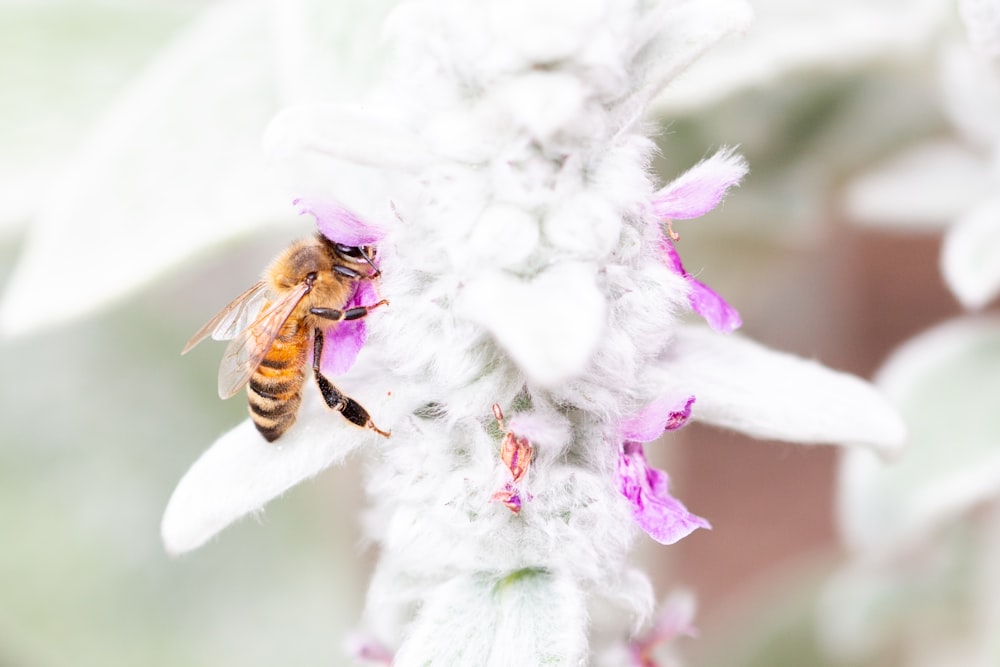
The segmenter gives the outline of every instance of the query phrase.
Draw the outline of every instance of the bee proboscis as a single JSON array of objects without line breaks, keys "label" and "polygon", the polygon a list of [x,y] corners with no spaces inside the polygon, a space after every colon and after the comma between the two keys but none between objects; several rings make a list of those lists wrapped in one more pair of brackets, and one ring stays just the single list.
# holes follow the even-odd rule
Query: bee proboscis
[{"label": "bee proboscis", "polygon": [[209,335],[215,340],[231,340],[224,353],[219,372],[219,396],[228,399],[246,385],[251,419],[264,438],[272,443],[289,429],[297,416],[310,344],[312,348],[312,372],[326,404],[357,426],[371,429],[387,438],[390,434],[377,427],[364,407],[341,391],[322,374],[320,365],[324,341],[324,329],[334,323],[366,317],[370,311],[389,302],[383,299],[373,304],[345,308],[360,281],[377,279],[380,273],[374,262],[374,247],[337,244],[319,235],[294,243],[273,261],[261,280],[237,297],[195,333],[182,350],[183,355]]}]

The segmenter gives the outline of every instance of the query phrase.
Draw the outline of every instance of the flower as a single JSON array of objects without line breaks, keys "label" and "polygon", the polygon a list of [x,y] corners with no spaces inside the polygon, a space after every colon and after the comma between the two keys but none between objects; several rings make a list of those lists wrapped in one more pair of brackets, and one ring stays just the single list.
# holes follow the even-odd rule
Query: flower
[{"label": "flower", "polygon": [[[728,189],[741,181],[747,170],[746,162],[742,157],[728,150],[724,150],[694,166],[655,194],[652,203],[654,213],[669,224],[673,220],[699,217],[713,209],[721,202]],[[740,327],[742,322],[738,312],[713,290],[687,273],[674,244],[680,237],[674,238],[671,229],[671,235],[662,237],[662,248],[665,260],[672,269],[688,281],[690,288],[689,299],[692,309],[706,320],[713,329],[728,333]]]},{"label": "flower", "polygon": [[686,508],[669,494],[669,478],[665,472],[648,467],[641,442],[627,441],[622,446],[618,464],[619,491],[631,503],[633,517],[642,529],[654,539],[662,544],[673,544],[698,528],[711,528],[707,521],[688,512]]},{"label": "flower", "polygon": [[[534,455],[534,450],[529,436],[524,435],[526,431],[524,426],[519,427],[518,431],[508,430],[504,427],[502,410],[499,405],[494,404],[493,411],[498,426],[504,433],[500,448],[500,453],[502,476],[502,487],[491,495],[491,501],[501,501],[515,514],[519,513],[522,507],[522,496],[521,483],[528,470]],[[529,418],[528,433],[532,429]]]},{"label": "flower", "polygon": [[[366,104],[316,105],[286,110],[271,125],[265,142],[282,171],[309,177],[334,204],[331,228],[346,229],[359,221],[378,229],[379,293],[392,303],[368,323],[368,337],[352,368],[337,381],[393,433],[386,441],[328,416],[307,382],[301,416],[274,447],[263,443],[245,422],[223,437],[184,476],[168,505],[161,530],[171,551],[193,549],[239,515],[257,509],[286,488],[360,448],[375,459],[365,478],[371,506],[364,528],[381,553],[369,589],[362,622],[372,639],[393,654],[393,665],[577,664],[588,661],[590,610],[612,608],[625,635],[651,614],[653,596],[648,578],[627,564],[636,523],[662,542],[675,541],[704,523],[671,497],[664,473],[648,468],[641,445],[693,418],[780,439],[859,444],[894,451],[903,440],[898,418],[865,382],[705,327],[678,324],[678,314],[702,308],[704,288],[663,254],[662,215],[706,212],[743,175],[743,161],[725,150],[658,192],[647,167],[654,148],[639,118],[653,96],[714,40],[747,24],[750,9],[740,0],[646,3],[492,0],[485,2],[410,0],[400,3],[385,27],[395,53],[391,76]],[[734,320],[703,309],[721,329]]]},{"label": "flower", "polygon": [[[335,243],[358,247],[375,245],[384,235],[384,231],[361,219],[350,211],[333,202],[301,196],[292,202],[299,210],[300,214],[311,214],[315,219],[319,232]],[[328,327],[323,333],[327,342],[323,349],[320,365],[325,374],[336,376],[346,373],[353,365],[357,356],[367,340],[367,319],[362,318],[354,320],[339,322]],[[381,300],[373,281],[357,281],[353,294],[344,305],[345,309],[377,303]]]},{"label": "flower", "polygon": [[697,636],[697,631],[692,624],[695,608],[694,596],[687,592],[675,592],[664,601],[653,625],[645,634],[635,639],[629,647],[634,667],[657,667],[658,663],[654,659],[654,654],[662,645],[670,643],[680,636]]},{"label": "flower", "polygon": [[696,637],[698,633],[693,623],[696,606],[695,596],[688,590],[676,590],[668,595],[661,604],[650,626],[626,642],[611,646],[606,652],[599,656],[595,664],[610,667],[671,667],[682,664],[672,650],[675,642],[681,636]]},{"label": "flower", "polygon": [[393,655],[383,646],[377,642],[366,636],[359,634],[347,639],[346,652],[358,660],[365,664],[391,665],[393,661]]},{"label": "flower", "polygon": [[673,544],[698,528],[711,528],[707,521],[688,512],[686,508],[669,494],[669,479],[666,473],[648,466],[642,444],[659,438],[664,432],[678,429],[687,423],[696,397],[692,396],[678,402],[662,399],[648,406],[638,415],[628,420],[622,425],[620,435],[621,440],[618,467],[618,490],[629,501],[633,517],[640,527],[655,540],[663,544]]}]

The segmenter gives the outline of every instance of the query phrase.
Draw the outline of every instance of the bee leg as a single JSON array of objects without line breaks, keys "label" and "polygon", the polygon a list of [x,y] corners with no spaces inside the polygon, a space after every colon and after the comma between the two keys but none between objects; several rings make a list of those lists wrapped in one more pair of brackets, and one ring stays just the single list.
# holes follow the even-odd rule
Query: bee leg
[{"label": "bee leg", "polygon": [[343,321],[360,319],[367,316],[371,310],[384,305],[388,305],[388,301],[384,299],[370,306],[360,306],[348,309],[343,311],[331,308],[316,307],[310,308],[310,313],[318,317],[334,321]]},{"label": "bee leg", "polygon": [[385,437],[389,437],[391,433],[379,429],[374,423],[365,408],[352,398],[344,394],[323,375],[320,369],[320,363],[324,341],[323,332],[318,328],[314,330],[313,368],[314,376],[325,402],[330,408],[339,412],[350,422],[362,428],[368,428]]}]

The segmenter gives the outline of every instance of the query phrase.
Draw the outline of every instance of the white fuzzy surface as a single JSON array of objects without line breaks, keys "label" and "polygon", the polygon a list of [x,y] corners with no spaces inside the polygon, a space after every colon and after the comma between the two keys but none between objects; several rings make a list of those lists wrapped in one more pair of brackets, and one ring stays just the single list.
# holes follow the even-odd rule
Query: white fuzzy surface
[{"label": "white fuzzy surface", "polygon": [[[656,185],[647,171],[653,147],[637,115],[649,83],[628,73],[660,71],[644,60],[655,52],[633,42],[648,37],[645,3],[564,2],[489,2],[487,10],[462,2],[409,2],[401,4],[390,27],[398,55],[398,91],[415,134],[440,159],[425,167],[397,172],[393,218],[376,222],[392,228],[382,248],[383,293],[391,302],[368,344],[411,397],[422,397],[426,407],[393,427],[393,439],[369,468],[367,488],[373,504],[364,525],[383,553],[368,595],[365,623],[381,643],[398,648],[398,664],[483,665],[588,664],[590,611],[625,634],[636,630],[653,606],[646,576],[628,566],[628,551],[636,532],[627,503],[616,489],[617,421],[658,397],[661,388],[653,363],[671,344],[676,315],[687,308],[688,284],[663,263],[648,203]],[[491,498],[501,472],[499,435],[489,406],[502,405],[510,432],[530,439],[535,457],[519,488],[524,506],[517,515]],[[537,572],[504,596],[493,595],[498,581],[524,570]],[[669,49],[703,48],[690,42]]]},{"label": "white fuzzy surface", "polygon": [[832,370],[814,361],[771,350],[740,336],[721,336],[698,327],[686,326],[678,329],[676,343],[659,362],[663,385],[673,387],[676,392],[688,391],[697,397],[691,416],[702,421],[741,431],[757,437],[804,443],[827,444],[847,443],[864,446],[890,458],[902,451],[906,438],[905,423],[883,395],[869,383],[849,374]]},{"label": "white fuzzy surface", "polygon": [[[640,117],[650,97],[718,37],[745,25],[750,12],[743,2],[569,0],[410,0],[400,3],[385,30],[396,54],[393,78],[374,101],[392,100],[392,107],[314,109],[286,113],[270,133],[271,149],[299,173],[326,161],[326,194],[387,232],[379,247],[382,295],[391,303],[372,317],[362,361],[343,381],[366,387],[374,420],[393,435],[369,450],[367,535],[382,551],[366,602],[365,623],[375,640],[396,652],[395,665],[576,665],[590,662],[591,618],[603,625],[594,641],[635,632],[653,608],[650,582],[627,562],[635,530],[631,508],[616,486],[621,421],[669,392],[698,396],[696,408],[717,421],[770,436],[781,407],[773,404],[754,422],[760,392],[726,393],[726,371],[704,350],[729,352],[742,390],[757,380],[778,384],[769,362],[799,379],[813,376],[780,356],[767,357],[745,343],[721,348],[680,332],[675,317],[688,309],[688,282],[666,265],[650,200],[657,187],[648,172],[653,146]],[[535,456],[519,487],[523,506],[517,514],[492,498],[501,472],[501,432],[490,407],[502,406],[507,433],[529,439]],[[190,547],[206,536],[171,528],[177,545]],[[836,437],[864,432],[826,420]],[[308,465],[326,466],[341,455],[339,449]],[[675,358],[686,374],[673,377],[664,371]],[[803,407],[827,411],[826,394]],[[836,379],[828,387],[856,389],[850,380]],[[207,484],[200,461],[189,474]],[[671,386],[680,376],[692,382],[687,388]],[[775,401],[796,397],[788,386]],[[186,523],[172,511],[171,527]],[[697,380],[703,363],[709,381]]]}]

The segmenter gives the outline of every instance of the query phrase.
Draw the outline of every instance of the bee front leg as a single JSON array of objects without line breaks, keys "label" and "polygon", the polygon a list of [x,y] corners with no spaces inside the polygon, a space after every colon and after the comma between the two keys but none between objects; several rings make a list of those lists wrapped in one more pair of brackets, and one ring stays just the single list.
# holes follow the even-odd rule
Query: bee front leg
[{"label": "bee front leg", "polygon": [[324,336],[320,328],[314,329],[313,360],[312,366],[316,382],[326,403],[330,408],[339,412],[350,422],[362,428],[368,428],[385,437],[389,437],[391,433],[379,429],[374,423],[365,408],[352,398],[344,394],[323,375],[320,369],[320,363],[324,341]]},{"label": "bee front leg", "polygon": [[350,308],[346,310],[341,310],[330,308],[316,307],[310,308],[310,313],[321,318],[333,321],[346,321],[360,319],[367,316],[371,310],[381,306],[388,305],[388,301],[384,299],[370,306],[361,306]]}]

